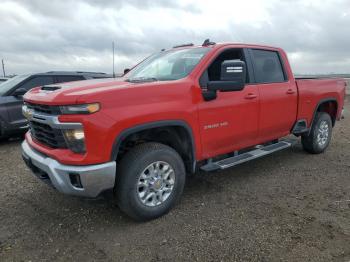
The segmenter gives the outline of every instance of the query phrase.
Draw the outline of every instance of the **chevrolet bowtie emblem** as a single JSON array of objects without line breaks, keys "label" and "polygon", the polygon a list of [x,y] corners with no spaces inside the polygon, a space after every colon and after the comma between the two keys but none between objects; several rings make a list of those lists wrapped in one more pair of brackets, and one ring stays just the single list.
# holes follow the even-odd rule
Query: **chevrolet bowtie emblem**
[{"label": "chevrolet bowtie emblem", "polygon": [[25,117],[27,120],[31,120],[33,116],[34,112],[34,111],[26,106],[23,106],[22,108],[22,112]]}]

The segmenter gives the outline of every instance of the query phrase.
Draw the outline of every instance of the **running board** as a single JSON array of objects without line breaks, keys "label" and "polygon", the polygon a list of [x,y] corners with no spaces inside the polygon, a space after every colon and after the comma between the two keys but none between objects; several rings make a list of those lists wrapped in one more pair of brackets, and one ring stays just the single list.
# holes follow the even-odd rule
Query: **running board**
[{"label": "running board", "polygon": [[220,169],[224,169],[235,166],[248,161],[268,155],[277,151],[279,151],[288,148],[292,146],[292,143],[284,141],[283,141],[278,142],[267,146],[262,146],[251,151],[244,153],[231,157],[215,162],[210,162],[205,165],[201,167],[202,170],[208,172]]}]

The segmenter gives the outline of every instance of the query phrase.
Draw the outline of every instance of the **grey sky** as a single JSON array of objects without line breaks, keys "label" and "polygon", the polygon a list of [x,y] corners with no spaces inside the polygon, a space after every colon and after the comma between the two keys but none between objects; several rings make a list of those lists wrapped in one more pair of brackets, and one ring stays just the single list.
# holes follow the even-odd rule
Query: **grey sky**
[{"label": "grey sky", "polygon": [[7,73],[12,74],[53,70],[83,70],[112,72],[111,42],[116,40],[116,66],[119,71],[136,63],[149,54],[177,44],[192,42],[200,45],[205,38],[218,42],[244,42],[265,44],[279,46],[287,50],[295,73],[350,73],[350,0],[266,0],[262,1],[258,0],[235,1],[229,0],[206,1],[194,0],[127,0],[110,1],[104,0],[11,0],[0,0],[0,57],[5,59]]}]

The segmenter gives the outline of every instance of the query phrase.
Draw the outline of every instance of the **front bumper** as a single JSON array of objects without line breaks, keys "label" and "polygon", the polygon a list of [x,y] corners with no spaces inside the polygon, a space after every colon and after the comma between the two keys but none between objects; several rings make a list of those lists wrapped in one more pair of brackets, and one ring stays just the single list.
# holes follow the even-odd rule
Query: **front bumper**
[{"label": "front bumper", "polygon": [[116,164],[114,161],[102,164],[83,166],[78,166],[64,165],[53,159],[46,156],[31,148],[25,140],[22,144],[22,157],[27,165],[38,178],[51,185],[59,191],[65,194],[94,198],[104,191],[108,190],[113,188],[115,184]]}]

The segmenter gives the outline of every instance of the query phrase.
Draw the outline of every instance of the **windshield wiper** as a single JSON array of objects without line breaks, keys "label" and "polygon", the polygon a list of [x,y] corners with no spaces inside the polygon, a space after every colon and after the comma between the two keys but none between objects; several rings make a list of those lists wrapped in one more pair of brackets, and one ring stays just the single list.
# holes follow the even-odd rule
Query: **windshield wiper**
[{"label": "windshield wiper", "polygon": [[139,77],[135,78],[130,78],[125,80],[125,81],[135,83],[145,82],[149,82],[160,81],[157,78],[153,77]]}]

